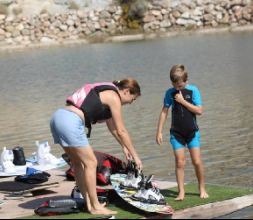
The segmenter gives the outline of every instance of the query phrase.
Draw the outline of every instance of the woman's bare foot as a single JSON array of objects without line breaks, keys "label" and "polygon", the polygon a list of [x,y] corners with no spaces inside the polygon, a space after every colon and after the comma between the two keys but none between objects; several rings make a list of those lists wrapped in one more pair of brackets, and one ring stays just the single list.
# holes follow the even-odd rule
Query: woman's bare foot
[{"label": "woman's bare foot", "polygon": [[184,199],[185,194],[183,193],[179,193],[177,197],[176,196],[175,201],[183,201]]},{"label": "woman's bare foot", "polygon": [[87,210],[90,211],[91,209],[91,205],[90,200],[88,194],[86,197],[86,202]]},{"label": "woman's bare foot", "polygon": [[115,211],[113,211],[102,206],[99,207],[95,209],[91,209],[90,212],[91,214],[98,215],[115,215],[118,213]]},{"label": "woman's bare foot", "polygon": [[205,199],[209,198],[209,196],[205,190],[202,190],[200,193],[200,197],[201,199]]},{"label": "woman's bare foot", "polygon": [[[91,207],[91,203],[87,203],[86,205],[87,207],[87,209],[90,213],[92,209]],[[104,207],[107,205],[105,201],[104,203],[100,203],[101,206]]]}]

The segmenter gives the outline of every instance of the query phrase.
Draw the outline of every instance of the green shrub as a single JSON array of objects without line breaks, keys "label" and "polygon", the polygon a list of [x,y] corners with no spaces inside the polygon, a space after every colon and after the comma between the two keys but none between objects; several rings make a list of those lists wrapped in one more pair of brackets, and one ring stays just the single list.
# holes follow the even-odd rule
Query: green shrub
[{"label": "green shrub", "polygon": [[135,20],[136,19],[140,19],[144,17],[145,13],[147,10],[147,4],[146,0],[137,0],[130,3],[130,5],[128,13],[128,17],[131,19]]},{"label": "green shrub", "polygon": [[128,28],[134,29],[138,29],[141,28],[142,22],[143,24],[142,19],[144,16],[148,8],[148,5],[147,0],[118,0],[118,1],[122,8],[123,14],[122,13],[122,18],[126,23]]}]

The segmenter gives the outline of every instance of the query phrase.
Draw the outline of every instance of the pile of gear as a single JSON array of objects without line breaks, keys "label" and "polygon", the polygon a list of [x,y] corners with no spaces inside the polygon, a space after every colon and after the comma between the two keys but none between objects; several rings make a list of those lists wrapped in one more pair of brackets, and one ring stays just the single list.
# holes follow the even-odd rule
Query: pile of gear
[{"label": "pile of gear", "polygon": [[[70,198],[66,199],[55,200],[49,199],[51,200],[46,201],[34,210],[35,214],[42,216],[54,216],[66,214],[76,213],[83,212],[85,205],[86,201],[83,197],[78,187],[79,186],[75,186],[71,192]],[[126,167],[126,163],[115,157],[111,155],[96,151],[94,152],[98,162],[97,173],[97,186],[105,186],[110,184],[110,176],[115,173],[127,173]],[[115,196],[114,190],[99,188],[101,187],[97,187],[97,194],[99,202],[108,204],[114,200]],[[71,181],[75,181],[75,170],[67,154],[62,154],[62,158],[67,162],[70,167],[65,172],[67,180]],[[105,219],[109,218],[112,216],[104,217],[102,218]]]},{"label": "pile of gear", "polygon": [[[115,173],[121,173],[126,175],[125,181],[120,183],[120,187],[123,189],[134,189],[136,192],[132,197],[133,200],[140,201],[144,203],[152,204],[165,205],[166,201],[158,188],[152,181],[153,175],[146,177],[141,170],[137,169],[136,164],[132,161],[127,162],[129,163],[124,163],[116,158],[109,156],[111,155],[102,154],[98,152],[95,152],[96,156],[98,160],[97,179],[98,185],[110,185],[110,176]],[[84,209],[86,201],[79,189],[76,185],[72,190],[71,194],[69,199],[57,200],[49,200],[40,205],[35,211],[36,214],[42,216],[50,216],[81,212],[85,210]],[[97,195],[100,203],[105,203],[107,204],[113,202],[117,196],[114,190],[101,188],[97,187]],[[74,180],[75,174],[74,170],[68,157],[65,153],[62,156],[66,162],[71,166],[66,172],[67,179]]]},{"label": "pile of gear", "polygon": [[0,167],[2,171],[3,172],[10,173],[14,173],[15,171],[15,166],[21,166],[26,165],[26,161],[24,153],[23,148],[19,146],[18,146],[10,150],[5,147],[4,147],[0,156]]},{"label": "pile of gear", "polygon": [[163,205],[167,204],[166,203],[164,197],[160,192],[159,188],[152,182],[153,176],[153,175],[148,176],[144,176],[143,172],[140,170],[136,169],[136,166],[134,162],[130,161],[128,164],[128,169],[127,176],[124,182],[121,182],[120,187],[126,189],[132,189],[137,190],[137,194],[136,192],[131,198],[134,200],[139,201],[145,203]]},{"label": "pile of gear", "polygon": [[25,166],[30,166],[28,162],[44,166],[45,165],[55,165],[59,163],[59,159],[54,156],[54,155],[50,153],[51,149],[50,145],[49,145],[48,141],[41,141],[43,142],[36,141],[35,143],[37,147],[37,151],[33,153],[33,157],[31,158],[27,158],[25,157],[24,148],[20,146],[17,146],[12,149],[8,149],[4,147],[0,155],[0,172],[4,172],[7,174],[11,174],[16,173],[16,167]]},{"label": "pile of gear", "polygon": [[[119,173],[127,173],[127,167],[126,163],[114,156],[104,153],[98,151],[94,151],[96,158],[98,162],[97,171],[97,185],[101,186],[105,186],[110,184],[110,177],[112,174]],[[72,181],[76,180],[75,179],[75,171],[73,166],[67,154],[65,153],[66,154],[62,154],[62,157],[69,165],[70,166],[68,170],[65,171],[67,180]]]},{"label": "pile of gear", "polygon": [[[127,174],[126,180],[120,184],[120,188],[137,190],[137,193],[132,196],[132,199],[146,203],[152,204],[165,205],[166,203],[164,197],[160,192],[159,188],[152,182],[154,176],[152,175],[148,176],[144,176],[143,171],[136,168],[135,162],[129,160],[126,167],[121,173]],[[98,185],[110,185],[110,176],[114,173],[112,162],[108,158],[103,161],[100,161],[98,168],[97,177],[97,181]],[[75,199],[83,198],[77,186],[72,190],[71,197]],[[74,171],[71,166],[66,172],[66,176],[70,179],[74,179]],[[100,200],[106,200],[106,196],[102,195],[98,195]]]},{"label": "pile of gear", "polygon": [[[36,214],[40,216],[53,216],[76,213],[85,212],[85,208],[86,200],[82,195],[77,185],[72,190],[70,197],[71,198],[63,199],[59,199],[57,200],[51,199],[44,202],[37,208],[34,210],[35,214]],[[102,203],[109,204],[110,201],[112,201],[113,193],[112,195],[111,190],[101,189],[103,188],[97,188],[97,194],[99,202]],[[104,219],[110,218],[112,216],[108,216],[103,218]]]}]

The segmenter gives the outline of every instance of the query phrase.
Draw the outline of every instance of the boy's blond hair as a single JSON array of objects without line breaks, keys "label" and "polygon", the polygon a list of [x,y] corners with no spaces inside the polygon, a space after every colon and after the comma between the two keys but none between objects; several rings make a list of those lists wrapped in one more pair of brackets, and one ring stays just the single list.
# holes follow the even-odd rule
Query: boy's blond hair
[{"label": "boy's blond hair", "polygon": [[178,65],[175,65],[171,68],[170,73],[170,78],[173,83],[184,82],[186,82],[188,79],[188,74],[186,70],[185,71],[185,66],[181,64],[176,64]]}]

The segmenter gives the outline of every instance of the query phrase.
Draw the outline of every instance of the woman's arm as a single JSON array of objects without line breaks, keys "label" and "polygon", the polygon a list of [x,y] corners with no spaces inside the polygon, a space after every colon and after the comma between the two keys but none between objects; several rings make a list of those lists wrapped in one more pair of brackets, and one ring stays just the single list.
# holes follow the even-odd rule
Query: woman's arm
[{"label": "woman's arm", "polygon": [[132,156],[135,161],[136,165],[141,169],[142,169],[142,163],[134,147],[128,132],[125,126],[122,115],[122,107],[121,102],[118,95],[113,91],[107,91],[100,93],[100,95],[101,101],[109,106],[112,114],[112,119],[115,125],[115,133],[116,135],[119,139],[122,146],[122,147],[126,147],[129,152]]},{"label": "woman's arm", "polygon": [[117,132],[116,129],[114,122],[112,119],[108,119],[107,121],[106,119],[107,126],[109,130],[111,133],[122,147],[127,160],[133,160],[132,156],[129,152],[126,146],[124,146],[124,145],[121,141],[120,137],[119,137]]}]

